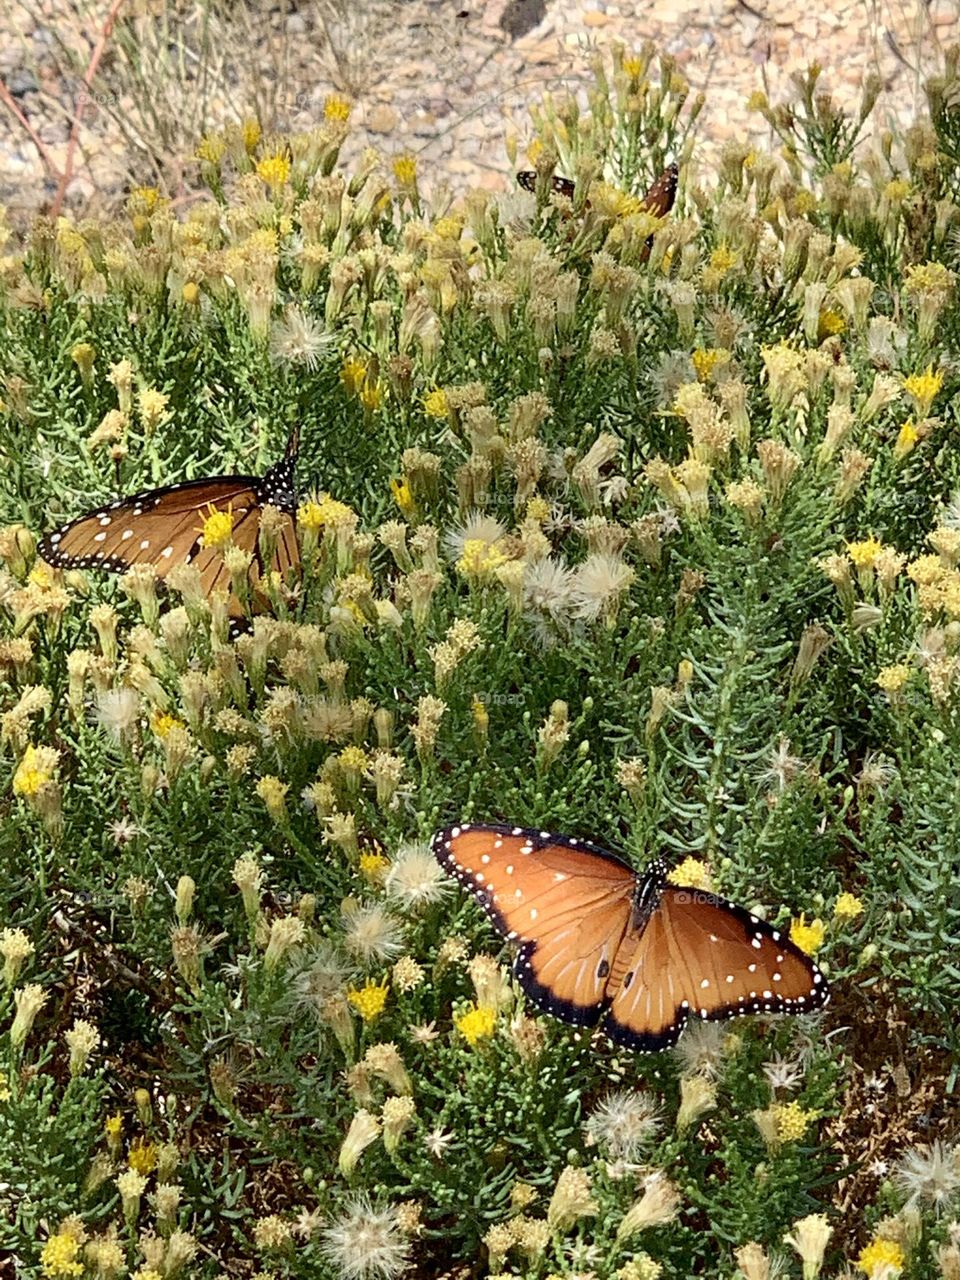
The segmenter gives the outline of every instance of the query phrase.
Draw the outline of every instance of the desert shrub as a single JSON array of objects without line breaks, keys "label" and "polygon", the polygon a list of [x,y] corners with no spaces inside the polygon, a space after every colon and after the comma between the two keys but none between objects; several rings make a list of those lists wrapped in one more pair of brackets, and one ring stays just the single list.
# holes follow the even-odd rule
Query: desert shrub
[{"label": "desert shrub", "polygon": [[[960,584],[955,444],[953,59],[903,149],[857,150],[861,120],[847,120],[805,80],[796,110],[756,103],[794,144],[785,162],[729,144],[711,186],[690,161],[697,106],[672,62],[645,49],[600,70],[588,108],[548,102],[533,117],[537,192],[434,198],[412,158],[338,166],[350,110],[331,98],[323,125],[302,137],[264,137],[256,120],[205,138],[195,159],[209,194],[178,217],[152,188],[134,190],[119,222],[37,222],[2,260],[2,608],[3,934],[0,1242],[27,1276],[369,1276],[463,1274],[612,1277],[957,1274],[957,1150],[951,1108],[958,1056],[957,705]],[[817,1017],[689,1027],[674,1052],[645,1058],[534,1014],[508,973],[508,949],[429,855],[429,834],[453,819],[514,821],[600,839],[642,867],[656,855],[782,924],[831,974],[835,1001]],[[205,598],[188,568],[161,584],[142,567],[117,580],[43,564],[35,535],[121,492],[227,471],[261,473],[300,427],[299,574],[266,579],[271,608],[231,636],[225,590]],[[657,220],[641,195],[670,157],[683,162],[679,208]],[[573,197],[550,194],[556,166],[578,182]]]}]

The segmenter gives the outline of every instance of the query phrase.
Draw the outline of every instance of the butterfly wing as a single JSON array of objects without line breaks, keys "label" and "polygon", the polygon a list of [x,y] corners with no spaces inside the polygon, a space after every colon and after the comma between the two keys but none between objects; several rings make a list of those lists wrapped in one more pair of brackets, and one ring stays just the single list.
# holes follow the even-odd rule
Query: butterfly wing
[{"label": "butterfly wing", "polygon": [[521,986],[539,1008],[575,1025],[595,1025],[607,1001],[607,980],[630,919],[636,880],[633,870],[620,859],[590,843],[517,827],[461,825],[436,833],[432,849],[442,865],[467,887],[506,939],[519,943],[515,971]]},{"label": "butterfly wing", "polygon": [[[229,575],[219,548],[201,546],[201,526],[210,506],[233,512],[232,542],[255,557],[250,578],[255,587],[263,569],[257,549],[261,507],[271,502],[283,512],[272,568],[285,577],[289,569],[299,567],[299,552],[293,517],[296,507],[294,473],[299,445],[299,431],[292,431],[283,458],[262,477],[228,476],[195,480],[143,492],[87,513],[40,540],[39,555],[55,568],[99,568],[122,573],[139,564],[152,564],[162,580],[176,564],[194,563],[199,571],[202,592],[206,595],[229,586]],[[243,614],[238,600],[231,598],[230,613],[237,617]]]},{"label": "butterfly wing", "polygon": [[665,217],[672,209],[676,195],[678,183],[678,167],[677,163],[671,163],[660,175],[643,196],[643,204],[650,213],[658,217]]},{"label": "butterfly wing", "polygon": [[[551,175],[551,189],[553,193],[573,199],[575,191],[575,184],[573,180],[557,175]],[[522,171],[517,173],[516,178],[519,185],[526,190],[532,193],[536,193],[537,179],[536,171]]]},{"label": "butterfly wing", "polygon": [[229,505],[235,516],[235,529],[241,526],[258,504],[256,477],[233,476],[196,480],[136,494],[79,517],[41,540],[37,552],[47,563],[60,568],[100,568],[122,573],[137,564],[152,564],[162,579],[175,564],[191,562],[200,553],[203,566],[213,561],[213,550],[203,553],[199,540],[203,515],[210,503],[225,511]]},{"label": "butterfly wing", "polygon": [[615,1042],[640,1051],[657,1051],[676,1043],[688,1018],[722,1020],[753,1013],[803,1013],[821,1007],[828,1000],[828,988],[816,964],[780,931],[741,907],[703,891],[648,881],[640,892],[656,901],[638,932],[630,929],[614,962],[613,981],[619,981],[604,1028]]}]

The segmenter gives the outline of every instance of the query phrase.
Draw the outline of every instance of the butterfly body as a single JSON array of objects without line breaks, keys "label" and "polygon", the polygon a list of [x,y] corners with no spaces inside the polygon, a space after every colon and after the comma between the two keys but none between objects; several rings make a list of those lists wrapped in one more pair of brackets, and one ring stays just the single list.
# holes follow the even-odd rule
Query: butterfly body
[{"label": "butterfly body", "polygon": [[[162,581],[177,564],[196,564],[204,594],[231,586],[220,548],[204,546],[202,531],[205,518],[214,510],[232,515],[232,542],[254,556],[249,576],[254,587],[267,569],[283,573],[300,563],[294,521],[297,504],[294,476],[299,438],[293,433],[283,458],[262,476],[235,475],[196,479],[121,498],[75,519],[42,539],[37,552],[48,564],[61,569],[91,568],[123,573],[139,564],[151,564]],[[277,507],[286,517],[282,523],[272,565],[262,565],[258,540],[261,511],[267,504]],[[235,597],[231,599],[231,613],[238,617],[243,611]]]},{"label": "butterfly body", "polygon": [[671,883],[661,861],[639,876],[625,861],[594,843],[518,827],[463,824],[437,833],[432,846],[439,862],[471,892],[501,933],[519,947],[514,969],[522,988],[540,1009],[577,1026],[594,1026],[601,1022],[614,1042],[641,1051],[657,1051],[675,1043],[688,1019],[719,1020],[763,1012],[796,1013],[811,1011],[826,1002],[828,988],[814,963],[779,931],[745,909],[712,894]]}]

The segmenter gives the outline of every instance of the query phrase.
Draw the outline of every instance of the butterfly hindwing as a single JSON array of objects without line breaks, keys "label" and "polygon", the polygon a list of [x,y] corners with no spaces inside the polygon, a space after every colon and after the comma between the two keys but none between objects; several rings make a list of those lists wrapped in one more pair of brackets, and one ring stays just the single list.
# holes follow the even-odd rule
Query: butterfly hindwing
[{"label": "butterfly hindwing", "polygon": [[812,1011],[826,1002],[827,987],[816,965],[784,933],[737,905],[700,890],[662,883],[657,902],[640,931],[628,931],[617,966],[624,974],[612,1002],[605,1028],[613,1040],[630,1048],[651,1051],[676,1043],[688,1019],[722,1020],[754,1013],[798,1013]]},{"label": "butterfly hindwing", "polygon": [[619,858],[591,844],[538,831],[512,827],[462,825],[437,833],[432,844],[439,862],[468,888],[504,936],[520,945],[515,970],[522,987],[538,1007],[566,1021],[579,1025],[593,1025],[599,1020],[606,1002],[607,978],[630,918],[635,879],[632,869]]}]

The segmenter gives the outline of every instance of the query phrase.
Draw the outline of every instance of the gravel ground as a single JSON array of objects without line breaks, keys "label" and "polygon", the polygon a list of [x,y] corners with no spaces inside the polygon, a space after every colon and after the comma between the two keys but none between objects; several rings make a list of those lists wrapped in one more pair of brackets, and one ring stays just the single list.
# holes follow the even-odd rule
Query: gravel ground
[{"label": "gravel ground", "polygon": [[[765,141],[767,126],[745,108],[751,90],[765,87],[773,101],[790,91],[789,75],[816,60],[824,69],[823,82],[843,104],[855,104],[864,75],[878,70],[885,84],[877,120],[911,122],[924,78],[937,66],[940,50],[960,38],[960,1],[821,0],[816,9],[797,0],[387,0],[310,0],[273,9],[228,0],[127,0],[89,89],[82,77],[111,5],[108,0],[0,0],[0,78],[58,169],[62,168],[78,103],[83,108],[76,167],[67,206],[82,212],[117,201],[129,181],[161,182],[174,197],[189,195],[189,180],[176,161],[205,129],[252,112],[274,128],[307,128],[321,113],[325,95],[338,90],[354,102],[352,150],[371,144],[391,154],[408,150],[419,156],[422,172],[460,188],[471,184],[500,189],[509,173],[506,138],[527,138],[526,106],[547,91],[586,92],[592,58],[618,40],[633,48],[648,38],[674,56],[693,87],[707,94],[699,132],[702,159],[731,137]],[[0,199],[19,220],[47,205],[56,188],[22,122],[0,102]]]}]

